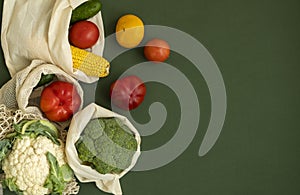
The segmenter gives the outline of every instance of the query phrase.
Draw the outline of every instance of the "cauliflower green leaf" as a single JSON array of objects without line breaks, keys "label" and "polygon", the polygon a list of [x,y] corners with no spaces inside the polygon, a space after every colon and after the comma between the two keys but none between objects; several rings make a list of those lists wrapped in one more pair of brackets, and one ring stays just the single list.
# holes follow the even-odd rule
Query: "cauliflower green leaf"
[{"label": "cauliflower green leaf", "polygon": [[45,136],[49,139],[54,143],[58,145],[60,145],[60,143],[58,139],[58,131],[54,125],[49,122],[45,120],[22,120],[20,123],[16,124],[14,124],[14,128],[17,133],[16,137],[17,136],[21,136],[19,137],[25,136],[36,137],[40,135]]},{"label": "cauliflower green leaf", "polygon": [[60,167],[57,160],[55,156],[49,152],[47,152],[46,156],[48,161],[50,165],[50,173],[45,183],[44,187],[48,188],[52,193],[53,194],[62,194],[66,186],[67,182],[71,181],[71,180],[73,177],[73,173],[71,169],[68,165],[64,165]]},{"label": "cauliflower green leaf", "polygon": [[2,139],[4,140],[0,140],[0,162],[2,162],[2,160],[6,157],[10,150],[12,146],[11,141],[8,139]]},{"label": "cauliflower green leaf", "polygon": [[7,180],[6,178],[3,182],[3,186],[4,188],[8,188],[10,191],[14,191],[17,195],[23,195],[23,192],[19,190],[17,186],[13,180],[14,179],[9,178]]}]

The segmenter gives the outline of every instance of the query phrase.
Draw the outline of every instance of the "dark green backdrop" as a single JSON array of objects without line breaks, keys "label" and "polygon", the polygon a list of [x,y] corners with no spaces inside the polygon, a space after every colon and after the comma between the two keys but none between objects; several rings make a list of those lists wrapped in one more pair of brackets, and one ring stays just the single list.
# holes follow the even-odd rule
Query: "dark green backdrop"
[{"label": "dark green backdrop", "polygon": [[[122,15],[128,13],[133,13],[139,16],[144,20],[145,24],[169,26],[184,31],[197,39],[207,48],[216,61],[223,76],[227,90],[228,106],[225,124],[221,135],[212,150],[203,157],[198,157],[198,151],[209,121],[210,113],[210,96],[204,80],[189,61],[174,52],[167,62],[180,69],[190,80],[196,90],[200,101],[201,113],[201,120],[196,136],[186,151],[174,161],[167,165],[158,169],[140,172],[131,172],[121,179],[124,195],[180,195],[193,194],[216,195],[239,195],[243,194],[274,195],[300,195],[300,130],[299,126],[300,94],[300,0],[254,0],[250,1],[236,0],[187,0],[183,1],[161,0],[136,0],[124,1],[102,0],[103,6],[102,13],[106,35],[113,33],[117,19]],[[147,109],[151,102],[160,101],[165,105],[169,113],[167,122],[159,132],[151,136],[144,137],[142,146],[145,150],[158,147],[170,139],[175,132],[177,120],[180,115],[178,101],[175,95],[168,87],[155,83],[147,83],[148,93],[144,104],[132,113],[136,120],[142,122],[149,120]],[[120,56],[111,63],[112,67],[110,76],[99,81],[95,98],[97,103],[106,107],[110,107],[110,102],[108,96],[109,84],[133,64],[144,61],[141,49],[135,49]],[[106,194],[97,190],[93,184],[83,184],[79,194]],[[0,85],[10,80],[2,55],[1,58]]]}]

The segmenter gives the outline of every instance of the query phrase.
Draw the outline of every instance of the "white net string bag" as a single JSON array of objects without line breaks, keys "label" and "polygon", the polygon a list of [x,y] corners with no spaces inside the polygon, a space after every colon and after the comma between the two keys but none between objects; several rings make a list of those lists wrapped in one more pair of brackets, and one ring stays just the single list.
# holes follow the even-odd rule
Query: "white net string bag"
[{"label": "white net string bag", "polygon": [[[3,7],[1,38],[1,42],[6,63],[11,76],[13,76],[18,72],[30,64],[33,59],[40,59],[46,62],[57,65],[63,69],[63,70],[77,79],[84,82],[91,83],[97,81],[99,77],[90,77],[78,70],[73,70],[73,65],[72,58],[68,36],[70,21],[72,10],[87,0],[4,0]],[[89,20],[96,24],[100,32],[100,36],[97,43],[91,48],[91,52],[100,56],[102,56],[104,47],[104,31],[101,11]]]},{"label": "white net string bag", "polygon": [[43,118],[41,115],[37,114],[28,113],[24,113],[20,110],[8,109],[4,104],[0,104],[0,140],[4,139],[6,135],[14,131],[13,126],[13,124],[18,123],[24,119],[29,119],[27,120],[36,119],[41,119]]}]

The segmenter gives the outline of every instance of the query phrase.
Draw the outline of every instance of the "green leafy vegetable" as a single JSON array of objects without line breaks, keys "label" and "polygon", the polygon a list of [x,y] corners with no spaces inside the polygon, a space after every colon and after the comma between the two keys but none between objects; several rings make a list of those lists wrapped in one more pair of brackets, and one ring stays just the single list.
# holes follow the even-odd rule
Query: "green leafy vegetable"
[{"label": "green leafy vegetable", "polygon": [[71,182],[69,181],[73,180],[74,176],[74,174],[72,170],[68,164],[65,164],[60,167],[60,168],[63,178],[64,181],[67,182]]},{"label": "green leafy vegetable", "polygon": [[51,82],[51,80],[52,82],[55,76],[55,74],[43,74],[42,73],[41,78],[39,82],[36,87],[36,88],[47,84]]},{"label": "green leafy vegetable", "polygon": [[68,172],[70,170],[66,170],[66,167],[62,168],[60,168],[56,158],[54,155],[49,152],[47,152],[46,156],[50,166],[50,172],[48,177],[46,181],[44,186],[49,189],[54,194],[62,194],[66,186],[66,182],[64,179],[64,174],[65,174],[65,176],[69,174],[69,173],[64,173],[63,175],[63,172],[67,171]]},{"label": "green leafy vegetable", "polygon": [[58,139],[58,132],[56,128],[50,122],[43,120],[22,120],[20,123],[16,124],[14,124],[14,128],[17,133],[19,133],[15,136],[21,136],[19,137],[25,136],[36,137],[40,135],[45,136],[49,139],[54,143],[58,145],[60,145],[60,143]]},{"label": "green leafy vegetable", "polygon": [[98,119],[94,119],[89,122],[85,128],[80,138],[76,143],[77,152],[79,157],[83,163],[90,166],[96,170],[100,173],[104,174],[109,173],[119,173],[128,167],[131,163],[132,157],[137,149],[137,142],[134,136],[128,127],[124,125],[122,121],[116,118],[100,118]]},{"label": "green leafy vegetable", "polygon": [[11,143],[12,142],[8,139],[2,139],[4,140],[0,140],[0,162],[2,162],[2,159],[3,161],[9,152],[12,146]]},{"label": "green leafy vegetable", "polygon": [[10,152],[12,147],[12,143],[11,140],[7,139],[2,139],[4,140],[0,140],[0,173],[4,172],[3,171],[2,168],[2,163],[3,161],[7,156]]},{"label": "green leafy vegetable", "polygon": [[14,179],[9,178],[7,180],[6,178],[3,182],[3,186],[4,188],[8,188],[10,191],[14,191],[17,195],[23,195],[23,192],[19,190],[17,186],[13,180]]}]

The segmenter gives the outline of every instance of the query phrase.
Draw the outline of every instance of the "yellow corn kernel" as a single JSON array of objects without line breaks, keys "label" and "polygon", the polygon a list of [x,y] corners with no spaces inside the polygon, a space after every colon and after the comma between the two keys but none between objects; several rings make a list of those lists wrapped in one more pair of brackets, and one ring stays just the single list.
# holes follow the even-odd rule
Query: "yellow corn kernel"
[{"label": "yellow corn kernel", "polygon": [[83,72],[89,76],[106,77],[109,73],[109,71],[110,65],[108,61],[102,57],[82,49],[72,46],[71,45],[71,49],[73,64],[73,68],[79,70]]}]

